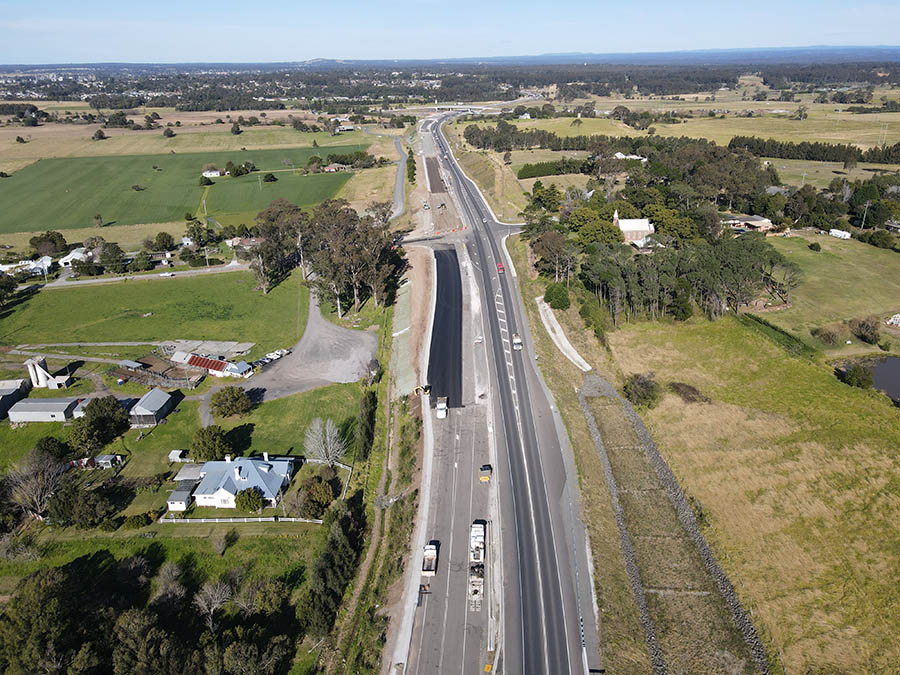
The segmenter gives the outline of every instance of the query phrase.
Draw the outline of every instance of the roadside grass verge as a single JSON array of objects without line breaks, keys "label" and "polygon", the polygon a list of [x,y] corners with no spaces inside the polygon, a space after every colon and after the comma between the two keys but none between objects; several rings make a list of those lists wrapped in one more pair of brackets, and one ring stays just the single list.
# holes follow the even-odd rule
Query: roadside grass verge
[{"label": "roadside grass verge", "polygon": [[156,341],[170,339],[205,339],[256,342],[250,357],[293,344],[299,339],[307,317],[308,291],[298,271],[264,296],[256,288],[256,280],[250,272],[212,274],[144,282],[122,282],[81,287],[44,290],[13,307],[0,321],[0,343],[6,344],[66,342],[129,341]]},{"label": "roadside grass verge", "polygon": [[496,216],[505,222],[519,222],[519,214],[527,205],[527,200],[519,183],[510,167],[503,164],[501,155],[497,153],[469,149],[462,136],[463,127],[449,124],[444,126],[448,141],[452,144],[454,153],[466,175],[475,182],[484,194]]},{"label": "roadside grass verge", "polygon": [[819,668],[845,672],[889,670],[900,654],[894,637],[900,630],[900,620],[889,608],[900,603],[894,579],[898,571],[898,541],[893,524],[900,513],[900,462],[896,454],[897,411],[881,393],[851,388],[839,382],[826,365],[791,356],[781,346],[729,316],[713,323],[698,318],[681,325],[648,322],[629,324],[607,336],[618,365],[624,373],[653,371],[661,383],[676,381],[691,384],[713,400],[710,404],[687,403],[667,392],[659,406],[643,414],[658,445],[697,512],[707,538],[760,631],[773,644],[788,672]]}]

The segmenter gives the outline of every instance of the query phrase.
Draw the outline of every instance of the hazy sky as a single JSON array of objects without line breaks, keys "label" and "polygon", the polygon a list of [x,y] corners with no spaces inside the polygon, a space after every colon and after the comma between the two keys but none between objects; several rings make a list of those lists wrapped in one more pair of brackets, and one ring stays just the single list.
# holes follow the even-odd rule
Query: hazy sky
[{"label": "hazy sky", "polygon": [[616,0],[555,2],[460,0],[363,1],[359,0],[268,2],[220,0],[210,2],[164,0],[153,3],[83,0],[43,0],[39,2],[0,0],[0,63],[233,61],[240,62],[305,60],[312,58],[432,58],[535,54],[559,52],[638,52],[717,48],[825,45],[891,45],[899,43],[900,2],[848,2],[844,0],[756,0],[740,2],[716,0]]}]

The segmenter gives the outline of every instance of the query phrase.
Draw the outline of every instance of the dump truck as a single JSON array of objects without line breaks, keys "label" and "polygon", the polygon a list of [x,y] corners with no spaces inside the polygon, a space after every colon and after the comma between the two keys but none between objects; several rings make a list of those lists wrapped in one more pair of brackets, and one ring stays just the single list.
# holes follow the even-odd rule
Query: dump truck
[{"label": "dump truck", "polygon": [[436,541],[432,541],[424,547],[424,552],[422,570],[422,576],[430,577],[435,575],[437,567],[438,557],[438,545]]},{"label": "dump truck", "polygon": [[472,525],[470,531],[470,542],[468,588],[469,611],[480,611],[484,592],[485,564],[485,521],[475,521]]},{"label": "dump truck", "polygon": [[479,470],[479,480],[482,482],[490,482],[492,475],[492,465],[488,464],[482,464]]},{"label": "dump truck", "polygon": [[436,404],[436,417],[439,419],[443,419],[447,417],[448,411],[448,397],[438,397]]},{"label": "dump truck", "polygon": [[512,349],[517,351],[521,351],[523,347],[523,343],[521,337],[518,333],[514,333],[511,338],[512,342]]}]

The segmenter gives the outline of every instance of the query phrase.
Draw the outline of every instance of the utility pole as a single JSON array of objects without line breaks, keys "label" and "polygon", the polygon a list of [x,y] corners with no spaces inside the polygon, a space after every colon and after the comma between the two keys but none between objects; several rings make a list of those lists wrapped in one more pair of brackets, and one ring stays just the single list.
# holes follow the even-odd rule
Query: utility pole
[{"label": "utility pole", "polygon": [[861,229],[865,229],[865,223],[868,209],[871,202],[871,200],[867,200],[865,204],[864,214],[863,217],[861,225]]},{"label": "utility pole", "polygon": [[262,178],[260,174],[258,174],[259,189],[261,193],[262,185],[261,187]]},{"label": "utility pole", "polygon": [[803,171],[802,176],[802,180],[801,187],[805,185],[805,177],[807,173],[806,171]]}]

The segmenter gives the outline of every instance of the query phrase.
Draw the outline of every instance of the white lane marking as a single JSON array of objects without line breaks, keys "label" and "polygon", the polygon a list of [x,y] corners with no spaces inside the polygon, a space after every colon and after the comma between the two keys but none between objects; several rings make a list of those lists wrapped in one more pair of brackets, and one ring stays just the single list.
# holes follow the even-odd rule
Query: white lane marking
[{"label": "white lane marking", "polygon": [[[456,501],[456,496],[458,481],[458,476],[457,461],[454,462],[453,480],[451,494],[450,546],[449,550],[452,556],[454,534],[454,530],[456,510],[453,506]],[[448,566],[447,583],[447,588],[444,599],[445,605],[443,621],[443,625],[446,626],[448,609],[449,609],[449,597],[450,575]],[[442,668],[444,653],[444,645],[447,631],[443,631],[441,638],[439,665],[438,672],[442,672]],[[458,448],[459,436],[457,433],[454,443],[454,454],[457,458],[459,455]]]}]

